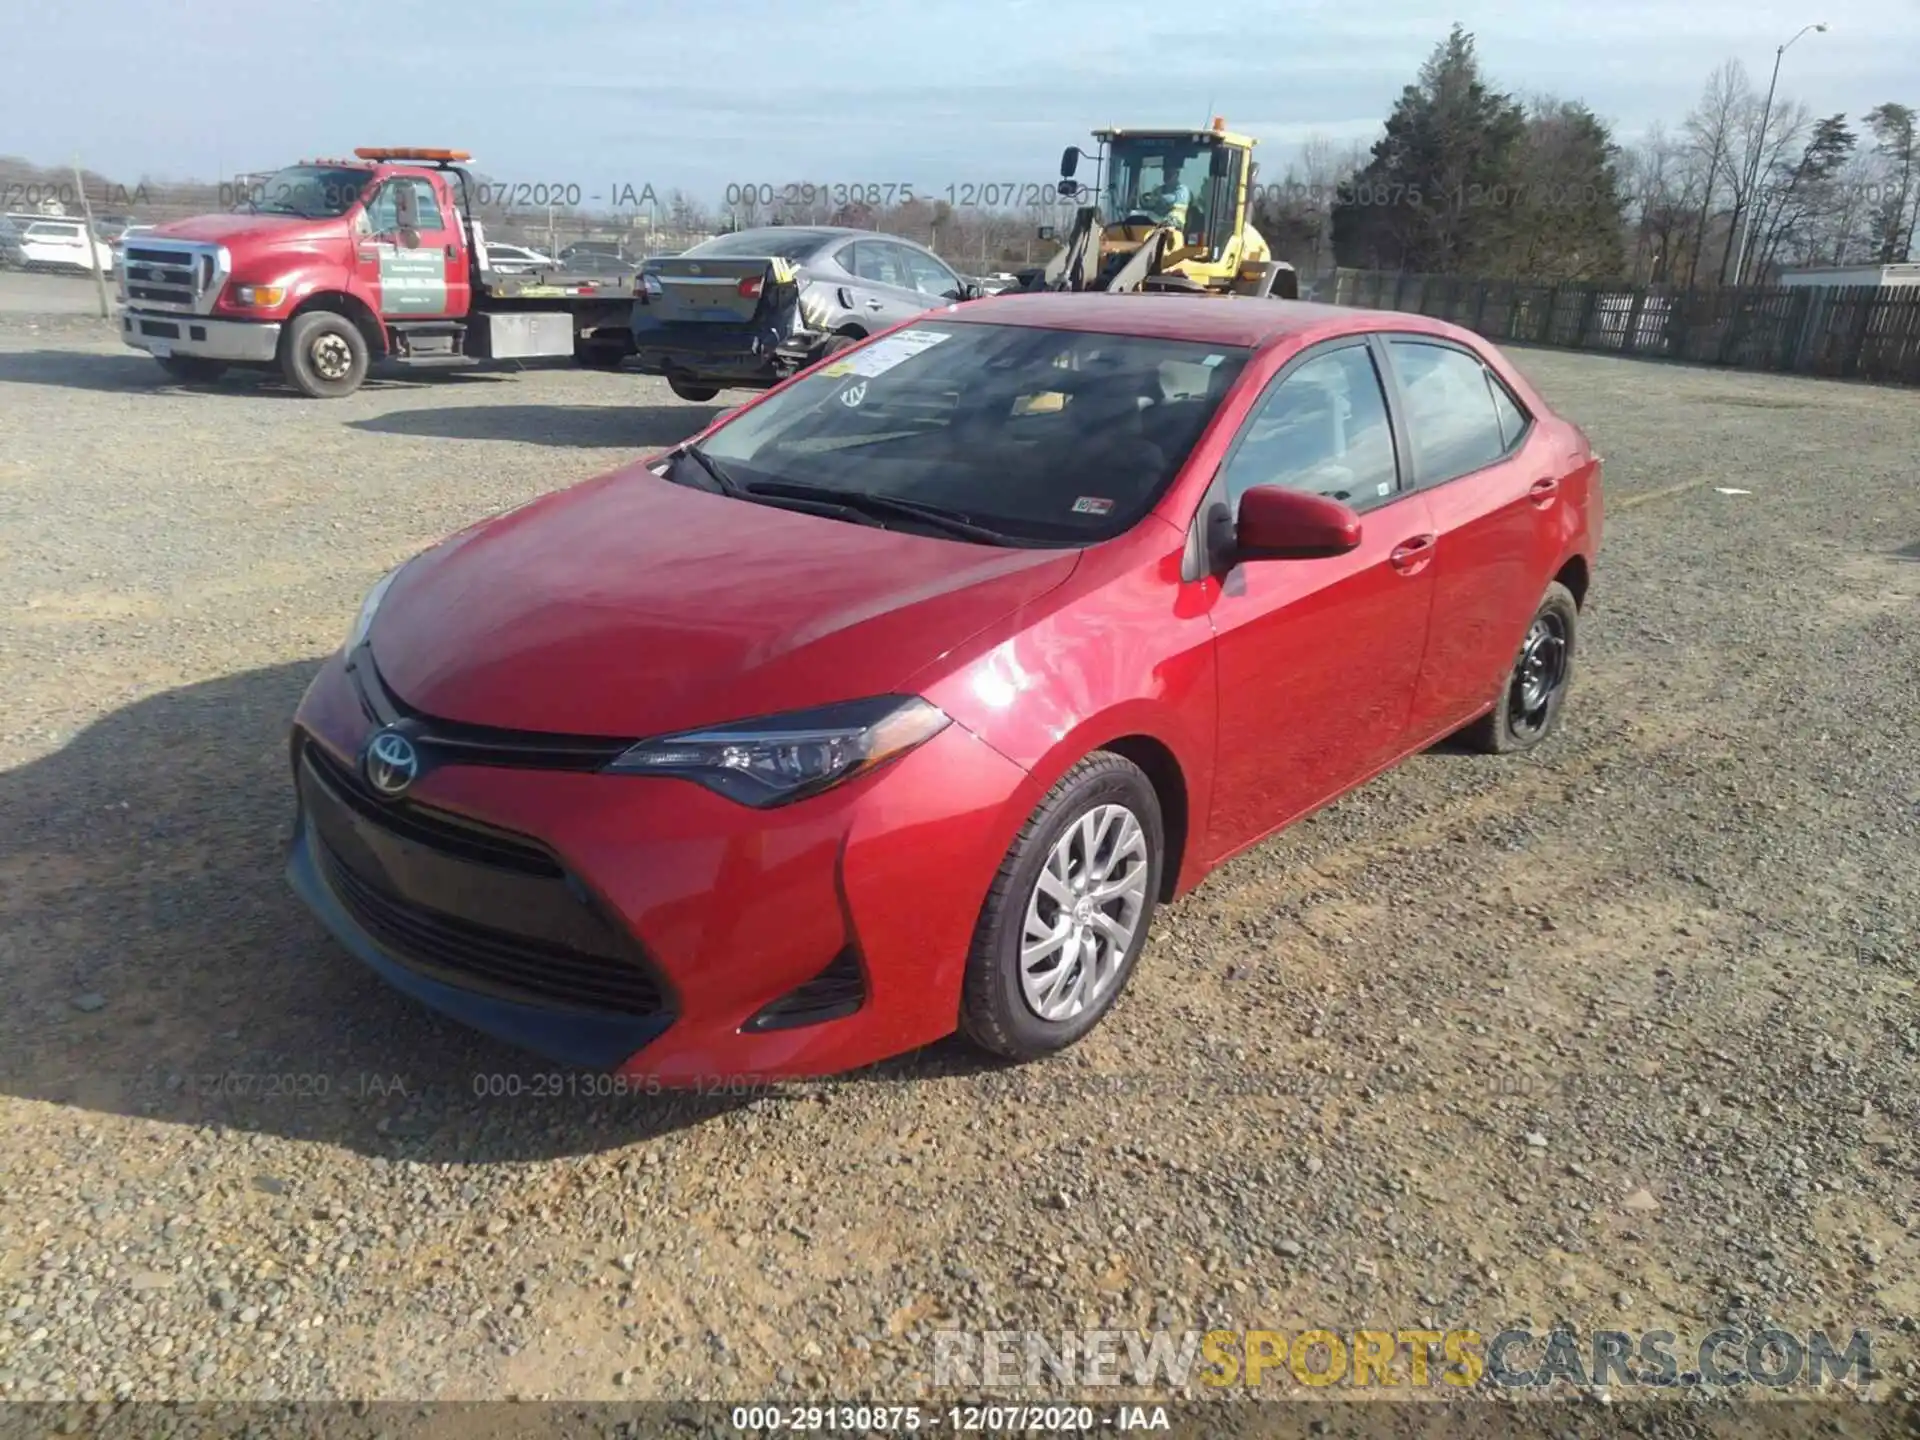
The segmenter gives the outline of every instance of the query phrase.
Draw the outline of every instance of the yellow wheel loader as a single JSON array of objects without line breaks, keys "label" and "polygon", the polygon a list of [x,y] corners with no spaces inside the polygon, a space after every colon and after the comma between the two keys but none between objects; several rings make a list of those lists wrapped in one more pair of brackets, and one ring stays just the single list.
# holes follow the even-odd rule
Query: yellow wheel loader
[{"label": "yellow wheel loader", "polygon": [[[1093,132],[1097,144],[1095,185],[1085,188],[1075,178],[1085,154],[1077,145],[1064,151],[1057,191],[1063,199],[1085,198],[1060,249],[1045,267],[1026,270],[1020,275],[1022,291],[1146,291],[1298,299],[1298,276],[1292,265],[1274,259],[1249,217],[1255,170],[1252,138],[1227,131],[1224,120],[1216,116],[1208,130],[1110,128]],[[1041,240],[1059,239],[1055,227],[1041,227]]]}]

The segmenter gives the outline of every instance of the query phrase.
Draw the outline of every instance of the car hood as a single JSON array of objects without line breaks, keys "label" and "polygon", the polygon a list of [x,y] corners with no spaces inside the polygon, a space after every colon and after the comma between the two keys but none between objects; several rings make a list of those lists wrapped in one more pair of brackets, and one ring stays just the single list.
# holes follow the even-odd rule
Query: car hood
[{"label": "car hood", "polygon": [[547,733],[634,738],[889,692],[955,646],[1066,580],[1079,552],[1002,548],[897,532],[741,501],[673,484],[638,465],[555,494],[463,532],[408,564],[392,585],[371,627],[372,655],[387,687],[411,709],[445,720]]},{"label": "car hood", "polygon": [[329,238],[339,233],[343,222],[339,218],[315,220],[302,217],[237,213],[205,215],[159,225],[153,230],[133,237],[133,244],[145,239],[176,239],[228,244],[255,238],[279,243]]}]

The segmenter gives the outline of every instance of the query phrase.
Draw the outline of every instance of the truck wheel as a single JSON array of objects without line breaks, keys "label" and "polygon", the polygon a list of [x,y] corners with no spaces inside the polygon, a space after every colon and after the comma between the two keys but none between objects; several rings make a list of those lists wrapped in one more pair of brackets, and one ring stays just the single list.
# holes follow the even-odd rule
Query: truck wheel
[{"label": "truck wheel", "polygon": [[158,357],[158,363],[169,376],[178,381],[189,383],[210,383],[216,381],[227,372],[226,363],[201,357],[185,356]]},{"label": "truck wheel", "polygon": [[668,377],[668,384],[673,393],[681,399],[694,403],[704,403],[713,400],[719,393],[718,387],[708,386],[691,383],[676,377]]},{"label": "truck wheel", "polygon": [[357,390],[367,375],[370,359],[368,344],[354,322],[336,312],[320,310],[297,316],[288,328],[282,342],[280,368],[287,381],[310,398],[341,398]]}]

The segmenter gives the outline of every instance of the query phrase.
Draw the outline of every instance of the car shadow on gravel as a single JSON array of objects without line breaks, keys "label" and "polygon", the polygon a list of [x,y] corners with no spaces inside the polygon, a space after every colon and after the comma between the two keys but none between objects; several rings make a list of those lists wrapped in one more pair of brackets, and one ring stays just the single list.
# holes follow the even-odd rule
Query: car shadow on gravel
[{"label": "car shadow on gravel", "polygon": [[[564,1071],[452,1024],[390,989],[349,957],[294,898],[281,872],[292,815],[286,728],[316,661],[250,671],[144,698],[91,724],[50,754],[0,775],[0,1091],[28,1100],[189,1126],[212,1126],[336,1145],[374,1156],[446,1163],[481,1163],[605,1152],[720,1117],[756,1098],[729,1086],[676,1095],[612,1094],[608,1076]],[[819,1103],[820,1093],[774,1091],[773,1103]]]},{"label": "car shadow on gravel", "polygon": [[[155,392],[173,396],[245,393],[294,400],[307,399],[275,373],[263,370],[231,370],[212,383],[180,383],[169,377],[152,358],[129,350],[122,354],[100,354],[71,349],[0,352],[0,385],[14,384],[115,393]],[[364,383],[362,393],[427,389],[433,386],[491,384],[514,380],[517,371],[448,369],[406,373],[384,373],[376,370]]]},{"label": "car shadow on gravel", "polygon": [[350,428],[376,433],[442,439],[522,442],[581,448],[628,448],[673,445],[703,430],[731,406],[688,404],[670,406],[574,405],[510,404],[403,410],[348,422]]}]

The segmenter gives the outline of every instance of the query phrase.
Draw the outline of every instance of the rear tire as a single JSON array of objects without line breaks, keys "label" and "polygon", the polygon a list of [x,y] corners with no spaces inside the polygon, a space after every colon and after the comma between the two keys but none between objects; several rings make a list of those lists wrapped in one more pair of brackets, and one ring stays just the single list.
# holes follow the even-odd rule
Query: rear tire
[{"label": "rear tire", "polygon": [[358,328],[350,319],[334,311],[316,310],[295,317],[283,336],[279,364],[283,375],[297,390],[311,398],[341,398],[357,390],[366,377],[370,362],[369,346]]},{"label": "rear tire", "polygon": [[184,356],[156,357],[159,365],[174,380],[186,383],[212,383],[222,377],[229,367],[223,362],[202,357]]},{"label": "rear tire", "polygon": [[716,398],[719,393],[719,387],[702,385],[683,380],[677,377],[668,377],[669,388],[677,397],[692,403],[706,403]]},{"label": "rear tire", "polygon": [[1461,739],[1474,748],[1488,754],[1514,754],[1531,750],[1556,730],[1573,673],[1579,608],[1571,592],[1559,582],[1550,584],[1529,626],[1518,656],[1493,710],[1461,731]]},{"label": "rear tire", "polygon": [[1102,751],[1084,758],[1051,789],[1015,839],[991,887],[978,923],[963,986],[960,1029],[975,1045],[1001,1056],[1025,1062],[1059,1051],[1079,1041],[1105,1017],[1127,985],[1155,915],[1163,867],[1164,827],[1157,795],[1143,771],[1120,755]]}]

